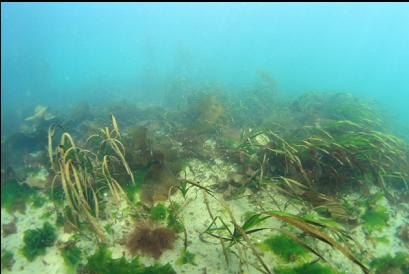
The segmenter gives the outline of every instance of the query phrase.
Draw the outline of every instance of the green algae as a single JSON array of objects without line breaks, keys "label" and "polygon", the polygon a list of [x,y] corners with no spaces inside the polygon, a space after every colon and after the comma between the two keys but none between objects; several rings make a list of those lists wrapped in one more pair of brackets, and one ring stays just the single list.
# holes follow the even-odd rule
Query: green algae
[{"label": "green algae", "polygon": [[26,184],[21,184],[16,181],[18,180],[8,180],[1,183],[1,207],[6,209],[10,213],[17,211],[24,213],[25,211],[27,201],[29,201],[31,196],[35,193],[35,190]]},{"label": "green algae", "polygon": [[159,203],[150,210],[151,218],[152,220],[157,221],[162,221],[166,219],[167,215],[167,209],[163,204]]},{"label": "green algae", "polygon": [[368,230],[368,232],[378,231],[383,229],[386,226],[389,219],[388,209],[383,206],[377,205],[378,206],[370,207],[367,209],[362,217],[364,228]]},{"label": "green algae", "polygon": [[400,273],[404,274],[409,273],[409,254],[404,252],[398,252],[393,256],[389,254],[375,259],[370,263],[371,268],[376,271],[374,272],[377,274],[396,273]]},{"label": "green algae", "polygon": [[11,270],[13,265],[14,265],[15,260],[14,259],[14,253],[8,250],[3,250],[1,256],[1,270],[6,269]]},{"label": "green algae", "polygon": [[330,268],[326,266],[324,266],[318,263],[308,263],[292,268],[278,268],[274,269],[276,274],[335,274],[335,272]]},{"label": "green algae", "polygon": [[113,274],[111,273],[120,274],[176,274],[172,267],[169,263],[163,265],[158,263],[151,266],[145,266],[141,264],[138,257],[133,258],[131,261],[127,261],[123,256],[119,258],[113,259],[112,256],[112,252],[103,244],[94,254],[89,257],[86,265],[85,266],[87,273],[100,274]]},{"label": "green algae", "polygon": [[81,261],[82,257],[82,254],[81,249],[76,246],[75,243],[68,243],[66,246],[61,249],[61,254],[63,258],[65,263],[68,267],[73,268],[77,267]]},{"label": "green algae", "polygon": [[46,254],[46,248],[52,246],[57,238],[56,232],[54,228],[50,223],[46,222],[43,226],[43,228],[31,229],[24,232],[24,238],[23,236],[24,246],[22,250],[23,255],[28,259],[26,260],[33,261],[37,256]]},{"label": "green algae", "polygon": [[283,259],[283,260],[287,262],[291,262],[295,261],[299,259],[308,257],[309,253],[308,251],[293,239],[287,236],[282,234],[282,235],[273,236],[263,241],[263,245],[267,250],[271,251],[276,255]]},{"label": "green algae", "polygon": [[177,259],[176,264],[181,265],[189,264],[197,266],[195,265],[197,265],[195,261],[196,255],[193,253],[187,250],[183,250],[183,251],[179,258]]}]

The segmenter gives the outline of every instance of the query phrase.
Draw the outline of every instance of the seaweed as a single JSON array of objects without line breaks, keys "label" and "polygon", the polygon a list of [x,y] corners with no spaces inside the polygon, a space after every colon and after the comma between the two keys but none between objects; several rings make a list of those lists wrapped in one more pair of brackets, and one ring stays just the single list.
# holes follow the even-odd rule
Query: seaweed
[{"label": "seaweed", "polygon": [[[48,131],[48,153],[54,175],[51,191],[53,193],[54,185],[59,182],[64,192],[64,199],[74,216],[90,225],[93,231],[101,241],[107,241],[104,232],[99,222],[100,198],[96,189],[101,187],[101,184],[107,188],[114,201],[119,204],[124,193],[122,188],[117,179],[112,176],[117,173],[128,176],[133,184],[135,184],[134,176],[125,158],[125,150],[124,146],[121,142],[121,134],[115,116],[111,114],[112,129],[105,127],[100,129],[98,133],[88,137],[86,143],[96,150],[92,152],[88,149],[77,146],[69,133],[65,132],[61,135],[60,144],[54,147],[54,138],[57,127],[56,125],[51,126]],[[74,222],[74,227],[79,227],[79,222]],[[94,141],[94,146],[92,147],[92,141]]]},{"label": "seaweed", "polygon": [[[248,215],[242,225],[236,225],[233,229],[229,228],[223,219],[219,217],[215,217],[208,227],[204,233],[205,233],[213,237],[229,241],[230,242],[229,247],[235,245],[233,244],[241,243],[243,239],[243,231],[246,235],[250,234],[267,229],[265,228],[254,228],[260,224],[270,216],[263,216],[257,213],[258,214]],[[213,232],[223,232],[223,234],[216,234]],[[221,226],[217,226],[218,220]]]},{"label": "seaweed", "polygon": [[140,263],[138,258],[134,258],[131,262],[126,261],[124,257],[117,259],[112,259],[112,254],[109,250],[106,245],[102,245],[93,255],[89,257],[85,268],[88,271],[85,273],[100,274],[107,274],[116,273],[120,274],[137,273],[136,270],[140,268]]},{"label": "seaweed", "polygon": [[47,247],[51,247],[54,243],[57,237],[54,227],[50,223],[46,222],[40,230],[40,228],[27,230],[24,233],[23,242],[24,240],[24,246],[22,250],[23,255],[30,261],[33,261],[36,257],[40,255],[45,255]]},{"label": "seaweed", "polygon": [[404,252],[398,252],[393,256],[389,254],[375,259],[371,261],[370,266],[374,269],[376,274],[395,273],[409,273],[409,254]]},{"label": "seaweed", "polygon": [[5,269],[11,270],[15,262],[14,257],[14,253],[8,250],[2,250],[1,253],[1,268],[2,270]]},{"label": "seaweed", "polygon": [[168,210],[167,225],[167,226],[172,229],[174,230],[178,233],[183,232],[185,227],[181,219],[179,218],[178,213],[180,209],[180,205],[174,202],[169,206]]},{"label": "seaweed", "polygon": [[154,221],[162,221],[166,219],[167,215],[167,210],[165,206],[162,204],[160,203],[154,207],[150,209],[151,219]]},{"label": "seaweed", "polygon": [[33,193],[35,194],[31,195],[31,204],[32,204],[34,208],[41,208],[47,201],[47,199],[43,196],[37,193]]},{"label": "seaweed", "polygon": [[345,247],[339,242],[330,236],[325,232],[320,229],[326,228],[333,232],[335,232],[339,235],[347,233],[341,229],[336,227],[331,224],[328,224],[309,218],[297,216],[285,212],[277,211],[273,211],[265,213],[275,218],[282,220],[304,232],[306,234],[329,245],[333,248],[336,249],[346,256],[349,259],[360,267],[364,273],[369,273],[369,269],[354,255],[349,246]]},{"label": "seaweed", "polygon": [[188,192],[191,187],[192,186],[188,184],[186,180],[181,180],[180,185],[179,184],[178,188],[180,191],[184,199],[186,200],[186,196]]},{"label": "seaweed", "polygon": [[109,235],[113,235],[114,231],[112,228],[112,225],[110,224],[106,224],[104,227],[104,229]]},{"label": "seaweed", "polygon": [[63,214],[59,212],[57,212],[56,215],[56,226],[60,227],[63,226],[64,226],[65,218],[64,219],[64,214]]},{"label": "seaweed", "polygon": [[362,217],[364,228],[368,230],[371,234],[371,232],[381,230],[386,226],[389,219],[388,209],[383,206],[377,205],[375,206],[371,206],[367,209]]},{"label": "seaweed", "polygon": [[382,122],[382,121],[375,105],[364,102],[352,94],[343,92],[333,93],[328,93],[310,92],[305,94],[304,94],[295,100],[290,104],[290,108],[296,116],[300,115],[299,118],[304,123],[313,123],[319,119],[326,120],[330,119],[333,120],[350,120],[356,123],[362,123],[368,126],[379,126]]},{"label": "seaweed", "polygon": [[181,265],[187,264],[191,264],[196,266],[197,264],[195,262],[195,257],[196,255],[187,250],[183,250],[181,255],[180,256],[176,261],[176,264]]},{"label": "seaweed", "polygon": [[176,234],[174,230],[168,228],[162,227],[153,227],[144,222],[138,222],[135,226],[134,230],[129,234],[126,242],[126,246],[130,253],[134,255],[139,252],[157,259],[160,257],[165,250],[173,248],[173,245],[176,238]]},{"label": "seaweed", "polygon": [[214,95],[206,94],[202,94],[194,101],[187,113],[189,117],[193,117],[191,124],[194,131],[198,133],[207,133],[214,129],[215,124],[219,121],[222,116],[224,112],[224,108],[218,98]]},{"label": "seaweed", "polygon": [[157,201],[163,201],[167,200],[170,191],[176,191],[179,184],[179,182],[174,172],[166,162],[160,161],[152,164],[144,178],[144,180],[141,186],[141,191],[140,196],[142,203],[149,207],[153,205]]},{"label": "seaweed", "polygon": [[138,194],[140,193],[141,185],[148,170],[146,169],[142,169],[138,168],[133,171],[133,175],[136,183],[134,184],[130,181],[124,184],[123,189],[125,192],[129,200],[134,203],[138,200]]},{"label": "seaweed", "polygon": [[[260,176],[279,177],[285,177],[297,181],[303,186],[322,192],[332,193],[351,189],[359,191],[366,188],[371,184],[376,184],[386,192],[388,184],[392,186],[395,181],[399,180],[407,184],[409,180],[409,152],[408,147],[404,141],[390,134],[374,130],[348,120],[341,120],[337,121],[328,121],[297,129],[286,137],[278,134],[268,129],[247,137],[241,147],[250,153],[255,149],[261,164]],[[266,145],[257,145],[256,138],[263,133],[269,141]]]},{"label": "seaweed", "polygon": [[276,274],[334,274],[337,272],[334,272],[331,268],[318,263],[307,263],[295,267],[293,268],[281,268],[279,267],[274,269]]},{"label": "seaweed", "polygon": [[134,127],[127,130],[127,134],[124,141],[125,149],[130,152],[126,156],[127,161],[129,162],[130,166],[133,170],[140,169],[146,169],[152,161],[152,142],[148,134],[148,129],[143,126],[138,127]]},{"label": "seaweed", "polygon": [[269,250],[273,252],[281,258],[287,262],[292,262],[297,260],[301,258],[305,258],[308,256],[308,252],[306,249],[293,239],[285,235],[284,234],[273,236],[263,241],[263,245]]},{"label": "seaweed", "polygon": [[106,245],[101,245],[97,251],[92,255],[88,259],[87,263],[85,266],[85,273],[94,274],[113,274],[111,273],[120,274],[176,274],[172,267],[169,263],[163,265],[156,263],[151,266],[145,266],[140,263],[138,257],[133,258],[131,261],[127,261],[124,256],[116,259],[112,259],[112,254],[109,250]]},{"label": "seaweed", "polygon": [[61,254],[63,258],[66,265],[71,268],[74,268],[78,266],[82,259],[82,254],[81,249],[76,246],[74,242],[69,242],[64,244],[64,246],[59,250],[61,250]]},{"label": "seaweed", "polygon": [[1,183],[1,207],[6,209],[10,213],[16,211],[24,213],[26,208],[26,203],[32,198],[30,198],[36,191],[32,188],[26,184],[21,184],[16,181],[18,180],[8,180]]}]

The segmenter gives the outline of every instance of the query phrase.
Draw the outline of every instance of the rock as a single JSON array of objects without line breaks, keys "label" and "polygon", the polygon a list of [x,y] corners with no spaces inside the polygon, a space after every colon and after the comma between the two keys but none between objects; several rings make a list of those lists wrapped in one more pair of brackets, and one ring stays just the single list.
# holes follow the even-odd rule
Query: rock
[{"label": "rock", "polygon": [[25,183],[31,187],[42,189],[46,187],[47,185],[49,173],[48,172],[45,168],[40,168],[33,172],[28,173]]},{"label": "rock", "polygon": [[5,237],[11,234],[15,234],[17,232],[17,228],[15,223],[13,222],[10,223],[1,225],[3,226],[2,227],[4,237]]}]

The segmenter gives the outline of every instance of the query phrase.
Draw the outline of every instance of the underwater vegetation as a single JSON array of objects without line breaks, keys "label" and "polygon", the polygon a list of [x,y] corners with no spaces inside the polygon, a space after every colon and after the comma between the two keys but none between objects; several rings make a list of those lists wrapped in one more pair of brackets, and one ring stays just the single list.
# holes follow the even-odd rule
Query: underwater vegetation
[{"label": "underwater vegetation", "polygon": [[[368,188],[368,184],[374,184],[386,191],[387,183],[393,185],[397,178],[405,185],[397,187],[407,189],[409,178],[409,168],[408,147],[402,140],[391,135],[371,130],[350,121],[338,121],[304,127],[302,131],[298,131],[292,134],[291,138],[282,137],[270,130],[256,134],[250,138],[254,139],[262,133],[269,142],[265,145],[260,145],[259,158],[265,175],[292,178],[293,186],[309,188],[320,192],[329,193],[351,189]],[[252,146],[258,146],[249,138],[245,144],[249,151],[253,150]]]},{"label": "underwater vegetation", "polygon": [[24,246],[22,250],[23,255],[28,259],[26,260],[33,261],[37,256],[46,254],[46,247],[52,247],[57,237],[55,229],[50,223],[46,222],[42,228],[32,229],[25,231],[23,240],[24,242]]},{"label": "underwater vegetation", "polygon": [[[48,149],[38,148],[42,153],[31,151],[20,168],[2,166],[1,201],[2,210],[10,215],[2,225],[2,239],[9,240],[24,232],[22,252],[29,262],[46,253],[63,231],[69,240],[58,241],[55,245],[69,270],[90,274],[117,273],[171,273],[182,272],[207,273],[216,272],[216,265],[207,265],[207,260],[220,262],[217,272],[236,273],[243,271],[265,273],[352,273],[403,273],[407,272],[407,254],[391,251],[392,255],[376,258],[371,254],[382,254],[372,246],[407,248],[406,206],[409,196],[409,149],[407,143],[388,130],[375,107],[349,94],[341,93],[334,94],[308,93],[293,100],[280,98],[275,90],[273,77],[260,71],[261,82],[242,98],[223,93],[218,87],[198,89],[186,87],[186,98],[172,101],[178,107],[166,109],[160,106],[143,106],[121,102],[99,107],[81,103],[66,118],[45,120],[49,108],[40,108],[24,123],[37,134],[48,128]],[[41,228],[27,230],[19,227],[25,208],[41,211],[40,219],[46,223]],[[13,269],[12,262],[20,256],[5,249],[2,253],[2,269]],[[20,136],[11,137],[4,145],[18,148]],[[156,261],[152,266],[146,266],[145,261]],[[16,154],[21,157],[23,151],[16,148]],[[47,133],[41,141],[47,145]],[[36,182],[38,173],[44,180]],[[389,229],[395,229],[394,235],[389,235]]]},{"label": "underwater vegetation", "polygon": [[133,259],[129,262],[123,257],[117,259],[113,259],[111,251],[105,246],[101,246],[93,255],[89,257],[87,263],[84,268],[83,273],[94,274],[110,274],[114,273],[121,274],[176,274],[171,265],[167,264],[163,265],[157,264],[150,266],[145,266],[140,263],[137,257]]},{"label": "underwater vegetation", "polygon": [[383,229],[387,224],[387,223],[389,219],[388,209],[384,207],[379,205],[377,206],[370,206],[366,211],[362,217],[362,219],[364,223],[364,227],[370,232]]},{"label": "underwater vegetation", "polygon": [[2,250],[1,253],[1,270],[6,269],[11,270],[12,267],[15,261],[13,252],[12,252],[8,250]]},{"label": "underwater vegetation", "polygon": [[382,125],[382,120],[379,114],[378,106],[374,103],[366,102],[349,93],[332,93],[312,92],[308,92],[298,98],[291,103],[289,107],[296,115],[301,114],[299,119],[303,119],[305,124],[313,124],[318,120],[339,120],[337,121],[348,120],[366,126],[377,128]]},{"label": "underwater vegetation", "polygon": [[176,263],[179,265],[189,264],[196,265],[195,259],[196,255],[187,250],[183,250],[181,256],[177,259]]},{"label": "underwater vegetation", "polygon": [[145,222],[138,222],[135,226],[134,230],[129,234],[126,244],[127,249],[134,255],[140,252],[141,253],[148,256],[152,256],[153,258],[158,259],[162,254],[165,250],[173,248],[174,241],[176,240],[176,233],[171,229],[164,227],[155,227],[151,226]]},{"label": "underwater vegetation", "polygon": [[189,111],[189,115],[193,116],[193,128],[195,131],[199,131],[199,133],[203,133],[203,131],[207,131],[212,129],[216,122],[218,122],[224,112],[223,106],[215,95],[209,95],[205,95],[201,96],[195,100],[191,107]]},{"label": "underwater vegetation", "polygon": [[74,142],[73,138],[66,132],[62,134],[60,143],[54,150],[53,145],[53,138],[55,133],[56,127],[50,127],[48,135],[48,151],[51,164],[55,174],[53,185],[58,178],[64,191],[64,199],[66,200],[71,212],[75,216],[73,226],[78,227],[78,223],[75,218],[80,218],[88,223],[101,241],[107,241],[104,232],[98,221],[99,209],[99,199],[96,190],[102,180],[116,203],[120,202],[120,195],[124,192],[120,184],[112,175],[113,162],[122,168],[124,173],[128,174],[134,184],[135,183],[133,175],[126,161],[124,147],[120,141],[121,135],[115,117],[111,115],[113,128],[111,130],[107,127],[100,129],[99,133],[91,136],[87,140],[88,143],[92,139],[98,142],[98,151],[93,153],[86,149],[78,147]]},{"label": "underwater vegetation", "polygon": [[173,191],[173,194],[177,189],[178,184],[179,186],[179,181],[169,165],[164,161],[160,160],[152,164],[145,176],[143,181],[141,185],[141,202],[148,206],[152,206],[154,202],[167,200],[170,191]]},{"label": "underwater vegetation", "polygon": [[374,259],[371,263],[371,267],[374,269],[376,274],[397,273],[409,273],[409,253],[399,252],[394,255],[393,256],[389,254],[379,258]]},{"label": "underwater vegetation", "polygon": [[[24,213],[26,208],[26,203],[30,201],[31,197],[38,194],[30,187],[26,184],[21,184],[16,181],[18,180],[5,180],[7,181],[2,181],[1,186],[1,207],[6,209],[9,212],[14,212],[16,211]],[[37,200],[36,205],[40,206],[41,202]]]},{"label": "underwater vegetation", "polygon": [[74,268],[78,266],[81,261],[82,253],[80,248],[75,245],[75,242],[66,242],[68,243],[64,243],[64,246],[60,248],[61,254],[63,258],[66,265],[72,268]]},{"label": "underwater vegetation", "polygon": [[327,267],[315,262],[316,263],[308,263],[292,268],[277,268],[275,269],[275,273],[280,274],[331,274],[336,273],[331,268]]},{"label": "underwater vegetation", "polygon": [[167,210],[165,206],[162,204],[160,203],[155,206],[151,208],[151,218],[154,222],[155,221],[165,220],[167,216]]},{"label": "underwater vegetation", "polygon": [[304,258],[308,256],[308,251],[293,239],[285,235],[276,235],[264,240],[263,245],[269,250],[270,250],[287,262],[297,261],[299,258]]}]

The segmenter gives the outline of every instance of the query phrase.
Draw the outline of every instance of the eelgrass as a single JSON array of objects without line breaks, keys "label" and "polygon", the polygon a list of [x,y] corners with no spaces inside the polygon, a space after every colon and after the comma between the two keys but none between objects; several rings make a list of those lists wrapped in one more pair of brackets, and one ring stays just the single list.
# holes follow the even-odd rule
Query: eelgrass
[{"label": "eelgrass", "polygon": [[[409,148],[404,141],[390,134],[369,129],[366,127],[347,120],[342,120],[309,126],[297,131],[285,138],[270,130],[263,131],[247,138],[241,147],[249,152],[258,154],[261,165],[260,170],[261,176],[287,178],[300,183],[305,187],[318,189],[332,192],[347,188],[359,188],[371,181],[386,191],[389,183],[397,180],[403,182],[405,188],[409,190]],[[256,145],[254,141],[258,134],[263,134],[271,141],[266,145]]]},{"label": "eelgrass", "polygon": [[[119,182],[114,178],[110,169],[113,161],[118,161],[134,183],[134,178],[125,159],[125,149],[119,139],[121,137],[115,117],[111,115],[113,128],[111,131],[108,127],[100,130],[101,135],[96,134],[88,138],[87,142],[92,138],[99,137],[100,142],[97,151],[93,151],[77,146],[69,133],[64,132],[61,137],[60,144],[53,148],[53,139],[56,127],[53,126],[49,128],[48,139],[48,151],[52,167],[55,173],[55,175],[52,185],[52,192],[57,179],[61,184],[66,202],[69,207],[74,220],[79,219],[88,223],[101,241],[106,241],[103,229],[99,223],[100,199],[97,194],[98,187],[107,187],[115,202],[120,203],[121,197],[126,196]],[[71,225],[78,227],[78,222]]]}]

